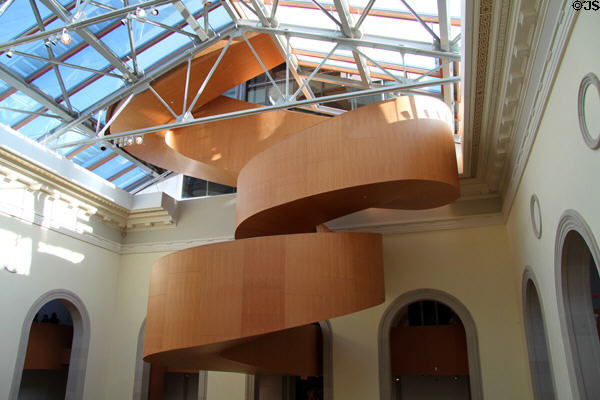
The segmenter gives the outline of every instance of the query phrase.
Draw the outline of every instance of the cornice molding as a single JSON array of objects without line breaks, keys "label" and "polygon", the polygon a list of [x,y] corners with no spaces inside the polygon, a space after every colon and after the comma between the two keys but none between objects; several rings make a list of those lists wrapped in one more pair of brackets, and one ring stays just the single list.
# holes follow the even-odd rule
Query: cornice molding
[{"label": "cornice molding", "polygon": [[519,110],[511,131],[511,148],[500,189],[503,193],[503,213],[506,221],[511,208],[539,127],[544,110],[572,29],[574,25],[576,13],[572,7],[569,0],[554,2],[548,6],[543,25],[544,31],[543,37],[548,39],[542,47],[538,41],[534,67],[539,68],[534,75],[540,79],[529,79],[527,93],[523,95],[524,101],[519,104]]},{"label": "cornice molding", "polygon": [[0,177],[6,182],[16,181],[23,185],[29,192],[40,192],[52,199],[64,201],[75,210],[83,210],[86,216],[96,218],[108,225],[123,231],[132,231],[174,226],[176,222],[173,210],[167,207],[156,207],[130,210],[95,193],[90,190],[36,164],[0,146]]},{"label": "cornice molding", "polygon": [[223,237],[205,238],[184,240],[172,241],[151,242],[139,243],[124,244],[120,246],[119,254],[155,253],[158,252],[169,252],[176,251],[198,246],[222,242],[234,240],[234,236],[225,236]]}]

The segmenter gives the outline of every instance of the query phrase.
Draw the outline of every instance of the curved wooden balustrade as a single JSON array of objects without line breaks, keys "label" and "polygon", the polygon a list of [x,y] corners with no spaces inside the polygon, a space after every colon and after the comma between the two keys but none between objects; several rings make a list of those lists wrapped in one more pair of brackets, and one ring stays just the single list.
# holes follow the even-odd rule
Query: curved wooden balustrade
[{"label": "curved wooden balustrade", "polygon": [[[264,374],[317,375],[321,374],[319,328],[312,323],[372,307],[384,301],[383,266],[380,235],[364,233],[332,233],[315,227],[329,220],[370,207],[417,209],[437,207],[455,200],[459,196],[458,179],[450,111],[442,102],[429,97],[402,97],[363,107],[334,118],[326,118],[287,111],[279,111],[148,135],[142,145],[127,147],[128,151],[149,162],[196,177],[238,186],[236,241],[191,248],[166,255],[153,265],[150,285],[144,354],[146,361],[175,368],[217,370]],[[134,99],[112,125],[112,133],[170,121],[163,107],[146,92],[141,99]],[[221,81],[211,95],[199,102],[193,113],[196,117],[257,106],[215,95],[263,71],[251,68],[232,81],[227,76],[214,76],[213,81]],[[216,57],[215,53],[208,52],[194,61],[194,65],[201,65],[206,57]],[[273,51],[272,44],[263,41],[265,51]],[[204,79],[199,72],[193,79],[200,82]],[[164,88],[162,79],[154,85]]]}]

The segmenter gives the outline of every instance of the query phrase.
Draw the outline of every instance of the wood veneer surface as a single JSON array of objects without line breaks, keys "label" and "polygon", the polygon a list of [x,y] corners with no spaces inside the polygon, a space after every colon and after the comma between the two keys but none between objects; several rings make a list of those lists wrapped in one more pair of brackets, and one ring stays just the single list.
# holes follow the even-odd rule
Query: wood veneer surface
[{"label": "wood veneer surface", "polygon": [[[364,208],[380,206],[416,209],[435,207],[451,202],[458,197],[458,178],[449,110],[440,100],[421,97],[402,97],[371,105],[319,123],[291,123],[300,131],[284,133],[245,163],[237,179],[238,189],[236,237],[244,239],[187,249],[163,257],[152,266],[144,352],[146,361],[178,368],[218,370],[270,374],[315,375],[320,373],[315,327],[311,323],[358,311],[382,303],[384,299],[383,267],[380,235],[364,233],[331,233],[317,226],[329,220]],[[178,132],[163,140],[171,151],[186,159],[206,159],[206,143],[195,143],[192,133]],[[233,134],[228,137],[227,157],[239,160],[249,159],[251,152],[236,148],[238,141]],[[236,105],[226,100],[205,105],[205,110]],[[274,127],[266,122],[264,132],[272,132]]]},{"label": "wood veneer surface", "polygon": [[312,232],[318,224],[370,207],[413,209],[433,208],[455,201],[459,195],[458,176],[451,125],[451,115],[446,105],[439,100],[423,96],[404,96],[394,99],[362,107],[303,130],[270,147],[249,161],[239,175],[236,238],[296,232]]},{"label": "wood veneer surface", "polygon": [[[179,368],[218,369],[245,372],[264,370],[273,373],[297,373],[301,375],[313,375],[316,371],[314,364],[315,354],[299,343],[315,343],[313,328],[288,332],[287,336],[296,338],[286,353],[271,352],[270,356],[261,358],[260,353],[239,345],[252,341],[264,348],[266,343],[277,344],[274,348],[280,348],[287,340],[264,339],[261,335],[296,327],[357,311],[383,302],[384,296],[381,245],[381,238],[378,234],[356,233],[313,233],[252,238],[196,247],[176,252],[159,259],[152,267],[144,353],[148,362],[169,365],[176,361]],[[279,361],[274,356],[278,353],[285,356]]]}]

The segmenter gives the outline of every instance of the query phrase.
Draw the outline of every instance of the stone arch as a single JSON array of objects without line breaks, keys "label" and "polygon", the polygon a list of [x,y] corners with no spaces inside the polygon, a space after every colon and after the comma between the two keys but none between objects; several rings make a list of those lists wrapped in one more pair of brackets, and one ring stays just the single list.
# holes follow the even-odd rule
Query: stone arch
[{"label": "stone arch", "polygon": [[571,380],[574,398],[585,399],[600,399],[600,383],[597,373],[600,369],[600,345],[593,315],[593,310],[590,293],[590,263],[593,259],[597,269],[600,261],[600,251],[592,232],[582,216],[574,210],[566,210],[559,221],[555,242],[555,271],[557,299],[569,375]]},{"label": "stone arch", "polygon": [[530,267],[526,267],[523,274],[522,285],[522,301],[525,333],[526,335],[529,360],[533,391],[535,400],[540,399],[551,400],[556,398],[555,394],[556,390],[552,370],[552,364],[548,346],[547,333],[545,320],[543,314],[543,303],[541,298],[537,289],[539,286],[532,269]]},{"label": "stone arch", "polygon": [[11,387],[9,394],[9,400],[17,400],[19,391],[32,322],[36,314],[42,306],[51,301],[60,300],[70,312],[73,323],[73,335],[71,352],[65,399],[72,400],[84,398],[84,387],[90,339],[90,321],[88,312],[82,300],[74,293],[65,289],[56,289],[45,293],[34,302],[27,313],[23,322]]},{"label": "stone arch", "polygon": [[475,400],[483,400],[477,333],[474,321],[469,311],[460,301],[450,294],[434,289],[418,289],[403,294],[396,298],[387,308],[383,314],[379,325],[378,334],[379,362],[380,400],[392,400],[394,391],[391,373],[390,350],[390,330],[399,316],[399,312],[405,307],[414,302],[424,300],[433,300],[444,304],[452,309],[460,318],[465,330],[467,343],[471,398]]}]

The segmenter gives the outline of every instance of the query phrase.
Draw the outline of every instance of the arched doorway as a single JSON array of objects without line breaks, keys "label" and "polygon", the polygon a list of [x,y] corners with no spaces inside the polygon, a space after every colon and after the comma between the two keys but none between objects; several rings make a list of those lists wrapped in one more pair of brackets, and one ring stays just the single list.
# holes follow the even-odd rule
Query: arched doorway
[{"label": "arched doorway", "polygon": [[333,370],[332,337],[331,326],[329,321],[321,321],[317,323],[320,327],[321,339],[321,354],[322,376],[316,377],[285,376],[277,375],[260,376],[256,375],[247,375],[246,392],[246,400],[303,400],[307,399],[322,400],[333,400]]},{"label": "arched doorway", "polygon": [[84,383],[90,334],[90,323],[86,308],[80,298],[72,292],[64,290],[55,290],[42,295],[32,306],[24,319],[11,388],[9,395],[10,400],[43,396],[43,398],[78,399],[83,398]]},{"label": "arched doorway", "polygon": [[555,394],[554,383],[551,364],[548,349],[548,344],[542,306],[538,293],[533,274],[529,268],[526,268],[523,277],[522,287],[524,320],[533,390],[535,400],[551,400],[555,399]]},{"label": "arched doorway", "polygon": [[582,217],[576,211],[568,210],[563,214],[558,227],[555,246],[555,265],[557,289],[557,298],[561,315],[563,335],[565,340],[569,371],[572,380],[575,398],[592,400],[600,398],[600,383],[598,372],[600,368],[600,343],[598,329],[598,321],[596,312],[600,314],[600,302],[599,298],[600,282],[598,268],[600,257],[600,252],[591,230]]},{"label": "arched doorway", "polygon": [[[380,395],[382,400],[421,398],[425,395],[438,396],[437,398],[451,398],[482,399],[482,395],[477,338],[474,322],[469,312],[457,299],[443,292],[431,289],[420,289],[405,294],[397,298],[384,312],[379,328],[379,355]],[[416,392],[420,397],[414,397]]]}]

